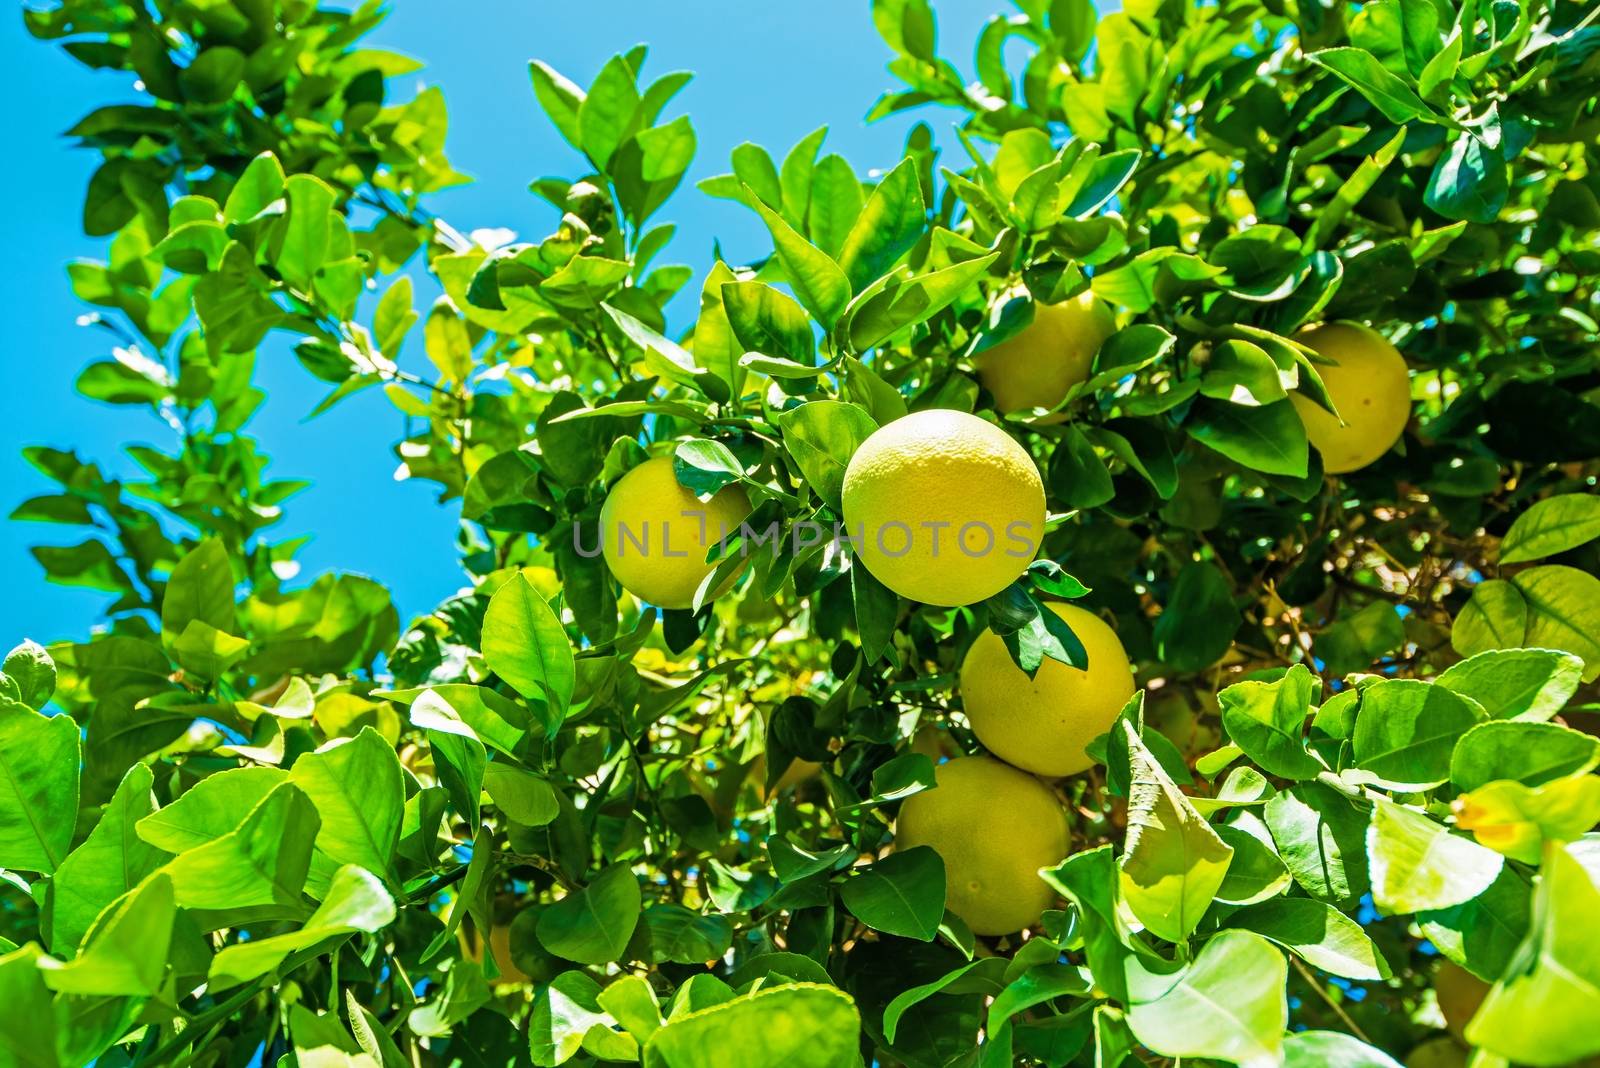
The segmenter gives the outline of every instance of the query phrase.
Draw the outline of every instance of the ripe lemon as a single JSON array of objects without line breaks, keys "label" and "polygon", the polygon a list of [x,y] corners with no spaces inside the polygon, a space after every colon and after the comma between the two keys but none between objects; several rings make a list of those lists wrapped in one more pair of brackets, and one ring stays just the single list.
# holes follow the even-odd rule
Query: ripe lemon
[{"label": "ripe lemon", "polygon": [[[612,488],[601,509],[602,552],[611,571],[625,589],[647,603],[670,609],[691,608],[695,591],[714,566],[706,563],[709,550],[725,537],[732,537],[751,509],[747,496],[737,485],[726,486],[705,503],[677,481],[670,455],[648,460],[626,473]],[[732,577],[715,592],[719,595],[732,585]]]},{"label": "ripe lemon", "polygon": [[[1004,414],[1040,408],[1051,409],[1063,401],[1071,387],[1088,379],[1095,354],[1116,329],[1113,315],[1108,307],[1087,290],[1080,295],[1058,304],[1035,303],[1033,321],[1017,334],[980,353],[974,361],[982,383],[994,397],[997,409]],[[1064,412],[1040,418],[1039,423],[1053,423],[1065,420]]]},{"label": "ripe lemon", "polygon": [[1466,1068],[1470,1054],[1454,1039],[1447,1037],[1439,1037],[1427,1041],[1415,1047],[1407,1054],[1404,1062],[1407,1068]]},{"label": "ripe lemon", "polygon": [[1468,1024],[1477,1012],[1492,985],[1451,961],[1443,960],[1435,976],[1435,991],[1439,1009],[1445,1020],[1448,1031],[1459,1041],[1466,1043],[1465,1032]]},{"label": "ripe lemon", "polygon": [[1382,456],[1398,441],[1409,419],[1411,398],[1407,365],[1398,350],[1377,332],[1356,323],[1333,322],[1302,331],[1295,339],[1335,362],[1316,367],[1344,424],[1308,398],[1296,392],[1289,396],[1305,425],[1309,441],[1321,454],[1325,472],[1335,474],[1360,470]]},{"label": "ripe lemon", "polygon": [[960,684],[966,717],[981,743],[1003,761],[1040,775],[1055,777],[1082,772],[1094,762],[1084,749],[1089,741],[1108,730],[1134,691],[1134,678],[1124,649],[1113,629],[1093,613],[1070,604],[1051,602],[1046,606],[1067,623],[1081,641],[1089,658],[1086,671],[1046,658],[1032,680],[1015,664],[1001,637],[987,630],[972,643],[960,670]]},{"label": "ripe lemon", "polygon": [[856,553],[871,574],[891,590],[909,599],[939,606],[960,606],[984,600],[1008,586],[1034,557],[1044,532],[1045,501],[1041,475],[1029,454],[999,427],[961,411],[934,409],[907,415],[877,430],[856,450],[847,467],[842,489],[844,522]]},{"label": "ripe lemon", "polygon": [[1055,865],[1066,856],[1069,842],[1066,814],[1052,792],[1035,777],[987,756],[961,757],[936,767],[937,787],[912,796],[902,805],[896,827],[896,849],[930,846],[943,858],[947,879],[947,908],[962,918],[976,935],[1009,934],[1034,924],[1055,898],[1053,890],[1038,876],[1038,869]]}]

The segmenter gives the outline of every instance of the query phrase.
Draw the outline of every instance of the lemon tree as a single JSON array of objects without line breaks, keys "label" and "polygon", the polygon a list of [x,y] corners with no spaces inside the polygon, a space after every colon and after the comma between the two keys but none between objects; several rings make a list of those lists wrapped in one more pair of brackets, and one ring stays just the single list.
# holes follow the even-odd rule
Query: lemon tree
[{"label": "lemon tree", "polygon": [[[52,580],[107,595],[76,636],[18,635],[0,674],[0,1065],[721,1066],[1574,1065],[1600,1055],[1600,741],[1600,325],[1600,28],[1593,5],[1566,0],[1138,3],[1107,13],[1082,0],[1021,0],[955,43],[926,0],[877,0],[839,28],[882,38],[887,87],[866,118],[917,112],[899,158],[846,163],[820,129],[792,146],[740,145],[727,171],[687,185],[696,131],[643,45],[578,76],[532,61],[530,100],[572,148],[530,187],[561,219],[550,234],[465,233],[437,214],[437,192],[469,180],[450,165],[444,95],[366,40],[383,9],[272,0],[139,4],[58,0],[25,10],[26,29],[78,62],[131,76],[70,132],[94,166],[82,222],[105,252],[68,268],[88,324],[116,338],[75,380],[86,399],[150,412],[160,443],[129,448],[143,476],[119,481],[62,442],[25,448],[38,478],[11,518],[44,525],[33,558]],[[309,416],[373,389],[404,418],[400,472],[462,521],[457,553],[463,589],[421,615],[401,615],[379,575],[298,573],[299,540],[276,529],[303,483],[268,469],[255,365],[288,350],[303,368]],[[756,261],[670,263],[674,197],[735,201],[771,236]]]}]

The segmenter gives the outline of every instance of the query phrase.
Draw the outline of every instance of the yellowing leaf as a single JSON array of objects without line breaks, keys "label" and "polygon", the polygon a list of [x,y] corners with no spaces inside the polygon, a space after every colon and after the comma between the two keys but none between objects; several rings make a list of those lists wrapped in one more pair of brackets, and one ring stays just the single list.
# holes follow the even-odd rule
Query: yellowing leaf
[{"label": "yellowing leaf", "polygon": [[1234,854],[1163,770],[1130,723],[1122,719],[1117,727],[1126,733],[1132,773],[1128,810],[1128,829],[1120,880],[1123,896],[1136,917],[1155,935],[1173,942],[1182,942],[1192,933],[1223,882]]},{"label": "yellowing leaf", "polygon": [[1458,797],[1453,806],[1458,827],[1472,831],[1478,843],[1525,863],[1537,864],[1545,841],[1565,842],[1577,839],[1600,822],[1600,776],[1581,775],[1531,787],[1509,780],[1497,780]]}]

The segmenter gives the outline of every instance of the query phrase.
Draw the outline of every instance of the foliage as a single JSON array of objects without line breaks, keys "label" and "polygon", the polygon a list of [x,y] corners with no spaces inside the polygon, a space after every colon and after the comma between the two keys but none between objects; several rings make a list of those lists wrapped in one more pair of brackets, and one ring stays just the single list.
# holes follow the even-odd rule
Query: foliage
[{"label": "foliage", "polygon": [[[656,219],[695,157],[694,127],[668,110],[687,73],[646,79],[644,47],[611,58],[586,88],[534,61],[533,98],[581,158],[577,175],[532,182],[561,219],[541,240],[461,234],[427,211],[428,195],[465,180],[447,164],[443,96],[393,93],[416,63],[360,44],[384,13],[291,0],[61,1],[24,19],[81,63],[138,79],[69,132],[101,160],[85,197],[84,230],[110,239],[106,261],[71,265],[71,283],[112,345],[77,381],[90,399],[147,408],[172,431],[171,449],[130,448],[146,478],[122,484],[71,452],[36,446],[27,457],[57,487],[13,514],[76,532],[33,553],[53,580],[108,592],[106,621],[82,642],[17,646],[0,684],[0,1064],[546,1065],[638,1061],[650,1066],[1214,1063],[1387,1065],[1441,1036],[1430,974],[1440,955],[1493,986],[1463,1033],[1482,1063],[1562,1064],[1600,1053],[1595,686],[1600,670],[1600,522],[1597,518],[1600,31],[1593,7],[1565,0],[1141,3],[1099,18],[1087,0],[1022,0],[982,30],[972,80],[942,56],[927,0],[875,0],[871,13],[898,82],[868,117],[937,104],[958,122],[965,157],[940,164],[929,126],[913,126],[902,159],[863,179],[815,133],[781,156],[749,143],[701,191],[747,204],[772,233],[770,258],[704,270],[693,328],[671,332],[663,309],[697,272],[656,262],[674,231]],[[607,488],[650,451],[701,496],[740,483],[762,527],[832,526],[848,457],[878,425],[927,407],[993,413],[972,359],[1087,285],[1118,320],[1056,422],[1020,412],[1003,421],[1043,470],[1052,516],[1040,560],[990,602],[945,610],[899,600],[831,542],[777,538],[721,560],[693,609],[660,612],[621,593],[588,540]],[[1063,900],[1028,937],[975,938],[944,905],[932,851],[886,852],[897,806],[933,783],[933,761],[976,748],[953,687],[963,651],[991,626],[1030,670],[1078,644],[1039,605],[1064,595],[1113,618],[1144,688],[1098,747],[1098,765],[1055,786],[1073,816],[1072,853],[1043,875]],[[286,335],[327,406],[377,387],[410,422],[398,459],[461,514],[466,591],[404,626],[381,583],[353,574],[297,580],[296,544],[270,535],[299,482],[274,478],[247,425],[263,399],[252,366],[267,335]],[[1392,338],[1412,368],[1413,419],[1401,445],[1362,471],[1326,479],[1288,395],[1329,406],[1302,325],[1360,319]]]}]

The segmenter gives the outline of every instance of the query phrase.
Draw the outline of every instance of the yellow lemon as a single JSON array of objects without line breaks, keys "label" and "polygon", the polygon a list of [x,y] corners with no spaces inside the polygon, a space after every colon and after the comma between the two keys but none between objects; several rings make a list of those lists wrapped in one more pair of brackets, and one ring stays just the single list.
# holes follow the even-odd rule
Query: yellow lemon
[{"label": "yellow lemon", "polygon": [[1113,629],[1093,613],[1070,604],[1051,602],[1046,606],[1067,623],[1081,641],[1089,658],[1086,671],[1046,658],[1032,680],[1015,664],[1001,637],[986,630],[972,644],[961,667],[960,684],[966,716],[982,744],[1002,760],[1042,776],[1064,776],[1083,771],[1094,762],[1085,750],[1086,743],[1108,730],[1134,691],[1134,678],[1124,649]]},{"label": "yellow lemon", "polygon": [[[670,455],[648,460],[626,473],[612,488],[601,509],[602,552],[611,571],[625,589],[647,603],[670,609],[691,608],[695,591],[714,566],[705,562],[711,548],[725,538],[734,536],[750,509],[747,495],[737,486],[726,486],[705,503],[677,481]],[[734,580],[732,576],[715,593],[724,593]]]},{"label": "yellow lemon", "polygon": [[[1088,379],[1096,352],[1115,329],[1114,317],[1108,307],[1087,290],[1080,295],[1056,305],[1036,303],[1032,322],[1017,334],[979,353],[974,362],[983,385],[994,397],[997,410],[1004,413],[1053,408],[1064,400],[1070,388]],[[1062,412],[1039,419],[1040,423],[1055,423],[1066,419]]]},{"label": "yellow lemon", "polygon": [[817,777],[823,767],[820,763],[799,758],[793,758],[770,790],[766,788],[767,765],[766,760],[763,756],[752,762],[749,778],[755,785],[759,794],[765,799],[769,799],[799,786]]},{"label": "yellow lemon", "polygon": [[1448,959],[1440,962],[1435,978],[1435,991],[1439,1009],[1445,1020],[1447,1029],[1459,1041],[1466,1043],[1465,1030],[1489,992],[1492,985]]},{"label": "yellow lemon", "polygon": [[1041,475],[1029,454],[1001,429],[971,414],[936,408],[911,414],[879,428],[855,451],[846,470],[842,490],[845,531],[868,571],[888,588],[912,600],[940,606],[961,606],[984,600],[1008,586],[1033,559],[1044,533],[1045,501]]},{"label": "yellow lemon", "polygon": [[936,788],[911,796],[902,806],[896,825],[896,849],[931,846],[944,860],[947,880],[947,908],[963,919],[975,934],[984,935],[1008,934],[1033,925],[1056,898],[1052,889],[1038,876],[1038,869],[1056,865],[1066,856],[1069,844],[1066,814],[1052,792],[1035,777],[988,757],[972,756],[950,761],[936,768]]},{"label": "yellow lemon", "polygon": [[1407,1054],[1404,1062],[1407,1068],[1466,1068],[1470,1053],[1453,1039],[1448,1037],[1439,1037],[1427,1041],[1415,1047]]},{"label": "yellow lemon", "polygon": [[1408,368],[1399,351],[1378,333],[1357,323],[1333,322],[1302,331],[1295,339],[1331,360],[1331,364],[1318,363],[1317,369],[1344,423],[1297,391],[1289,396],[1305,425],[1309,441],[1321,454],[1325,472],[1333,474],[1357,471],[1381,457],[1398,441],[1409,419],[1411,398]]}]

